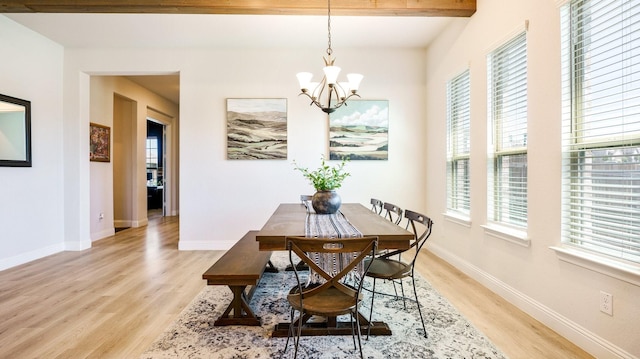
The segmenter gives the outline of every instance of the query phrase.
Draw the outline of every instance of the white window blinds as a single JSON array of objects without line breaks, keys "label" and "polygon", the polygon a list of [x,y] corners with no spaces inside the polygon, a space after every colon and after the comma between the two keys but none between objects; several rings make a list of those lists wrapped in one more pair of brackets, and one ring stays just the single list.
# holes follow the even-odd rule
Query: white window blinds
[{"label": "white window blinds", "polygon": [[488,91],[488,116],[492,124],[489,131],[488,192],[488,220],[521,228],[527,226],[527,54],[526,33],[524,32],[487,55]]},{"label": "white window blinds", "polygon": [[450,80],[447,84],[447,210],[466,215],[470,214],[470,177],[469,170],[470,148],[470,89],[469,70],[466,71]]},{"label": "white window blinds", "polygon": [[562,8],[563,43],[562,50],[564,67],[563,74],[563,216],[562,230],[563,241],[587,249],[619,258],[640,263],[640,0],[573,0]]}]

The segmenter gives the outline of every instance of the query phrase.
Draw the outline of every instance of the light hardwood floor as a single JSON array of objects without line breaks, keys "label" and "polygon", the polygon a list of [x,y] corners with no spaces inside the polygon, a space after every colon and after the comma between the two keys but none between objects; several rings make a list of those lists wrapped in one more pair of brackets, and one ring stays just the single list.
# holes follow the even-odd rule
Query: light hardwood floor
[{"label": "light hardwood floor", "polygon": [[[137,358],[179,314],[206,284],[201,278],[203,272],[221,256],[221,251],[177,251],[179,221],[177,217],[160,217],[151,220],[147,227],[126,229],[111,237],[94,242],[91,249],[79,252],[64,252],[0,272],[0,358]],[[419,272],[462,313],[478,328],[482,331],[510,358],[591,358],[588,354],[489,291],[432,254],[426,251],[421,254]]]}]

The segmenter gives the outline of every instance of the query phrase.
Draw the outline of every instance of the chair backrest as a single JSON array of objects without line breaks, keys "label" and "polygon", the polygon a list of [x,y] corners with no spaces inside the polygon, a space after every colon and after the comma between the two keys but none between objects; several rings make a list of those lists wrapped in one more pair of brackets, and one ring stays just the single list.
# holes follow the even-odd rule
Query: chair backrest
[{"label": "chair backrest", "polygon": [[385,259],[400,255],[399,256],[401,257],[406,255],[410,257],[412,270],[420,250],[426,242],[431,233],[433,222],[429,217],[410,210],[404,210],[404,217],[407,218],[407,229],[411,228],[412,232],[415,234],[409,248],[390,251],[379,256],[377,258]]},{"label": "chair backrest", "polygon": [[[342,280],[348,274],[357,266],[364,264],[362,276],[368,271],[371,261],[364,261],[364,259],[375,254],[378,237],[374,236],[353,238],[319,238],[297,237],[287,237],[287,248],[289,252],[289,258],[295,273],[302,299],[315,295],[328,289],[334,287],[346,294],[352,294],[357,298],[364,281],[360,280],[356,289],[345,285]],[[310,270],[320,275],[326,281],[320,285],[309,288],[305,288],[306,281],[301,280],[296,265],[299,261],[294,258],[294,254],[303,262],[308,265]],[[318,260],[315,254],[316,252],[319,256],[335,254],[341,258],[330,262],[338,264],[339,268],[325,268]]]},{"label": "chair backrest", "polygon": [[405,217],[408,220],[407,225],[407,229],[411,228],[415,236],[410,249],[415,249],[415,254],[412,261],[412,265],[414,264],[418,254],[421,249],[431,234],[433,225],[433,221],[428,217],[420,213],[409,210],[405,210]]},{"label": "chair backrest", "polygon": [[383,201],[380,200],[375,198],[371,198],[370,202],[372,206],[371,210],[375,213],[381,215],[383,208]]},{"label": "chair backrest", "polygon": [[310,213],[312,206],[311,204],[313,196],[311,195],[300,195],[300,200],[301,202],[305,207],[308,213],[309,211]]},{"label": "chair backrest", "polygon": [[399,207],[393,204],[387,202],[385,203],[384,203],[383,207],[385,211],[385,218],[389,219],[389,220],[397,225],[400,224],[401,220],[402,220],[403,210]]}]

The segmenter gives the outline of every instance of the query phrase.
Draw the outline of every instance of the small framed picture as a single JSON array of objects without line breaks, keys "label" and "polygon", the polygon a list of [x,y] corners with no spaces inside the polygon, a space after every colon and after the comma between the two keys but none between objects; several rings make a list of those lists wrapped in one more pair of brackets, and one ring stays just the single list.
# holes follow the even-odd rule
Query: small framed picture
[{"label": "small framed picture", "polygon": [[90,161],[105,162],[110,162],[110,127],[93,123],[90,123]]}]

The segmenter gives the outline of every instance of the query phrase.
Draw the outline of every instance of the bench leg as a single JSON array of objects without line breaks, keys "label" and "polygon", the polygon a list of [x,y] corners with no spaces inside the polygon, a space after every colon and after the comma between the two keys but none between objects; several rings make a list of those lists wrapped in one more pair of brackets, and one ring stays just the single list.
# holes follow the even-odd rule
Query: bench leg
[{"label": "bench leg", "polygon": [[[299,261],[296,265],[296,270],[301,271],[305,271],[309,270],[309,266],[305,263],[303,261]],[[290,263],[285,270],[286,271],[294,271],[294,269],[292,265]]]},{"label": "bench leg", "polygon": [[266,267],[265,268],[265,272],[272,273],[278,273],[279,271],[273,264],[271,261],[272,260],[269,260]]},{"label": "bench leg", "polygon": [[[233,299],[221,317],[216,320],[214,324],[216,326],[238,325],[259,326],[261,325],[260,320],[252,311],[247,301],[244,293],[246,286],[229,286],[233,294]],[[233,309],[233,314],[231,317],[229,314]]]}]

